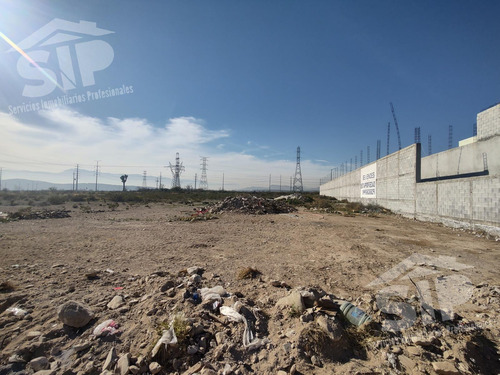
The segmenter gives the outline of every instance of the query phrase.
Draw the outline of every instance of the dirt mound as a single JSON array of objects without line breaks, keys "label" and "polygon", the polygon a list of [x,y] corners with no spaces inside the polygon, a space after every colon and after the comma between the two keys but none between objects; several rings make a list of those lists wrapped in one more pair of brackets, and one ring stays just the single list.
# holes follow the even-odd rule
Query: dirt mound
[{"label": "dirt mound", "polygon": [[61,218],[66,218],[70,217],[69,212],[71,211],[65,210],[40,210],[34,211],[30,207],[8,214],[8,220],[31,220],[40,219]]},{"label": "dirt mound", "polygon": [[290,205],[285,201],[268,199],[252,196],[238,196],[234,197],[229,197],[220,202],[214,204],[209,208],[210,212],[214,213],[233,212],[247,214],[255,214],[259,215],[268,214],[272,214],[289,213],[297,211],[297,209]]}]

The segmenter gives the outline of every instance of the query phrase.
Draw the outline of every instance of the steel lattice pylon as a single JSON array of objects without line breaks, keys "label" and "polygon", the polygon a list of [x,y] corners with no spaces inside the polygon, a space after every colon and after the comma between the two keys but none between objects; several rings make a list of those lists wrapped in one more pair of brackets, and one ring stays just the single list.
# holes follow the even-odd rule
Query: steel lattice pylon
[{"label": "steel lattice pylon", "polygon": [[207,171],[207,157],[201,157],[202,165],[201,163],[202,170],[199,188],[208,190]]},{"label": "steel lattice pylon", "polygon": [[301,170],[300,161],[300,147],[301,146],[297,147],[297,159],[296,168],[293,186],[293,191],[296,192],[303,192],[303,186]]},{"label": "steel lattice pylon", "polygon": [[179,188],[181,187],[180,180],[180,175],[185,169],[181,162],[180,163],[179,153],[176,153],[176,162],[173,166],[170,162],[169,165],[173,176],[172,183],[172,188]]}]

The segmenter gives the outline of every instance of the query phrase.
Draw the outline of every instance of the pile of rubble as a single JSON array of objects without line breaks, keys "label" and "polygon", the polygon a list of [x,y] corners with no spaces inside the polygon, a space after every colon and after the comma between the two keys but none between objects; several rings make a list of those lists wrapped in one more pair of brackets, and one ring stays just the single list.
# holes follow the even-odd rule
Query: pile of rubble
[{"label": "pile of rubble", "polygon": [[254,214],[258,215],[267,214],[272,214],[289,213],[297,211],[297,209],[286,202],[286,200],[278,200],[268,199],[252,196],[237,196],[235,197],[228,197],[222,201],[214,204],[210,206],[209,211],[215,213],[233,212],[247,214]]},{"label": "pile of rubble", "polygon": [[[352,303],[364,308],[365,313],[344,300],[317,288],[300,287],[293,289],[281,282],[260,277],[245,280],[257,289],[266,291],[265,295],[245,295],[216,273],[205,277],[206,272],[202,268],[194,266],[173,275],[161,270],[144,277],[126,275],[110,270],[80,272],[82,294],[69,296],[75,288],[54,295],[50,303],[37,304],[35,292],[31,297],[25,292],[10,292],[0,299],[1,313],[0,318],[2,333],[0,374],[28,374],[47,375],[59,373],[68,375],[117,374],[180,374],[187,375],[272,374],[287,375],[317,373],[410,373],[414,371],[435,374],[488,373],[499,367],[498,354],[479,328],[454,332],[449,327],[459,329],[469,322],[456,316],[447,325],[437,322],[424,325],[418,322],[398,336],[380,329],[384,314],[377,308],[374,296],[366,294]],[[482,286],[474,296],[479,302],[487,298],[498,307],[498,288]],[[104,292],[88,294],[84,284],[97,286]],[[36,314],[37,308],[45,312]]]},{"label": "pile of rubble", "polygon": [[41,219],[62,218],[66,218],[70,217],[69,212],[71,211],[62,209],[54,210],[40,210],[34,211],[30,208],[25,209],[21,210],[8,214],[8,220],[28,220]]}]

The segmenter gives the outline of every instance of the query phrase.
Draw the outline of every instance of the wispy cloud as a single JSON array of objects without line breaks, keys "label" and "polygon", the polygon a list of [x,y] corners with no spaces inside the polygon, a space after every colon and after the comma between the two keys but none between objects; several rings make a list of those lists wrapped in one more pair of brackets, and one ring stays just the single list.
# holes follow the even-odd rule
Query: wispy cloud
[{"label": "wispy cloud", "polygon": [[[159,126],[152,124],[147,119],[135,118],[122,119],[111,117],[103,119],[87,116],[67,108],[59,108],[53,110],[40,112],[41,121],[26,122],[0,111],[0,160],[5,168],[55,172],[70,168],[78,163],[90,169],[98,159],[104,171],[112,173],[142,173],[142,170],[148,170],[148,175],[170,174],[164,167],[174,160],[176,152],[180,153],[181,159],[186,167],[184,177],[186,181],[193,179],[195,173],[199,173],[201,155],[209,157],[208,166],[209,182],[218,183],[224,173],[227,188],[240,188],[250,186],[266,186],[270,173],[273,177],[273,184],[277,184],[281,175],[284,184],[295,171],[295,160],[264,160],[254,155],[249,150],[238,152],[228,152],[221,141],[231,137],[230,129],[211,130],[203,120],[192,117],[181,117],[169,119],[166,124]],[[326,168],[312,161],[302,160],[304,179],[314,181],[327,172]]]}]

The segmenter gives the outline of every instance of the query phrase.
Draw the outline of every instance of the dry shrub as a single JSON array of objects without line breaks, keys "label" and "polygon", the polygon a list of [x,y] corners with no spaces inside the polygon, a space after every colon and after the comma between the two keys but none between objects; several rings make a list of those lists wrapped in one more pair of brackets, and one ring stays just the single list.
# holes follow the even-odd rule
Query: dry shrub
[{"label": "dry shrub", "polygon": [[238,271],[237,277],[239,280],[246,279],[253,279],[262,274],[260,271],[251,267],[247,267]]}]

